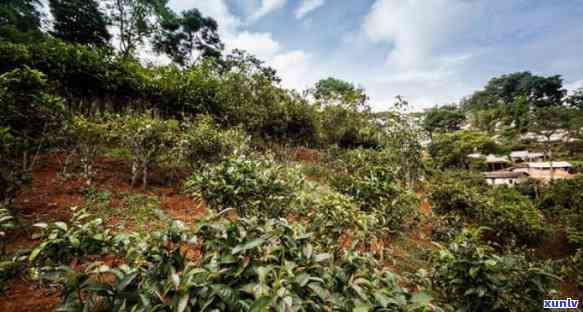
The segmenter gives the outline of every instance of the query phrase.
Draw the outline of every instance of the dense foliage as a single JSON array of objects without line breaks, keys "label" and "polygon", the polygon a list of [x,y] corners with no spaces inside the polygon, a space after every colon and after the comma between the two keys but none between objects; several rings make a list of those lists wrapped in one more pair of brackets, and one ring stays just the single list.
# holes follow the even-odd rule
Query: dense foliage
[{"label": "dense foliage", "polygon": [[295,199],[296,193],[301,189],[304,179],[299,170],[287,168],[271,160],[256,160],[239,157],[226,160],[218,164],[205,167],[201,173],[195,173],[185,184],[187,191],[200,196],[206,200],[210,206],[216,209],[236,208],[240,217],[252,216],[285,217],[293,207],[292,203]]},{"label": "dense foliage", "polygon": [[539,242],[544,233],[543,220],[542,215],[528,198],[513,189],[481,187],[468,185],[456,179],[446,178],[434,184],[429,198],[435,212],[439,214],[458,214],[470,220],[475,220],[481,226],[489,227],[494,239],[507,244],[520,243],[532,243]]},{"label": "dense foliage", "polygon": [[344,311],[388,309],[394,311],[421,311],[430,307],[430,297],[423,293],[413,294],[399,286],[400,278],[393,273],[378,271],[373,260],[355,253],[350,253],[337,258],[331,254],[319,252],[311,242],[312,234],[306,232],[301,225],[288,223],[282,220],[241,219],[235,222],[224,219],[210,222],[202,219],[193,231],[186,230],[180,223],[173,222],[166,231],[142,235],[120,235],[110,240],[118,255],[125,259],[123,265],[112,267],[99,262],[88,265],[84,271],[77,271],[67,266],[59,266],[45,272],[40,277],[45,280],[63,284],[61,310],[68,311],[104,309],[109,310],[146,310],[197,311],[206,309],[224,311],[240,310],[299,311],[304,310],[325,311],[329,309]]},{"label": "dense foliage", "polygon": [[548,294],[549,289],[559,279],[551,274],[552,270],[547,264],[537,265],[529,262],[522,256],[507,255],[503,256],[496,255],[491,247],[481,244],[478,239],[479,232],[464,232],[445,248],[439,251],[436,260],[436,268],[433,278],[435,287],[443,293],[445,299],[452,303],[457,309],[465,311],[531,311],[539,309],[542,301]]}]

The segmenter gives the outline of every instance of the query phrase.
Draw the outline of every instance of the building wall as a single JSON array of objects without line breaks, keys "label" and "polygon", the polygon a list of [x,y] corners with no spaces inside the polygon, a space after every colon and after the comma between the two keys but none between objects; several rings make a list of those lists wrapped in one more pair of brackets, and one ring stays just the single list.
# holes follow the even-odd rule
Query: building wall
[{"label": "building wall", "polygon": [[507,185],[511,186],[520,183],[520,179],[514,178],[497,178],[495,179],[491,178],[487,178],[486,180],[489,185]]}]

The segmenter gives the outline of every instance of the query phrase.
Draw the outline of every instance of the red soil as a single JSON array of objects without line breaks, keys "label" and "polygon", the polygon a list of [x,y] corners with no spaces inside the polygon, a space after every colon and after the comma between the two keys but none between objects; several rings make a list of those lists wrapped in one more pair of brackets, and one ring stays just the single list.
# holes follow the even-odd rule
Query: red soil
[{"label": "red soil", "polygon": [[[69,220],[72,214],[70,207],[82,207],[84,203],[84,197],[82,192],[87,186],[86,179],[75,177],[65,180],[59,177],[66,155],[62,153],[54,153],[41,156],[38,160],[37,165],[33,171],[31,184],[22,189],[15,200],[15,213],[22,226],[19,230],[8,233],[7,251],[11,252],[23,248],[29,248],[38,243],[32,237],[32,232],[30,225],[36,222],[51,222],[63,220]],[[154,168],[150,174],[148,191],[143,191],[140,186],[132,190],[130,186],[131,174],[131,165],[128,160],[105,157],[100,157],[95,165],[96,176],[92,184],[98,191],[110,191],[112,195],[109,209],[118,209],[122,206],[117,195],[122,193],[143,194],[160,197],[161,207],[169,216],[188,223],[205,212],[205,205],[190,198],[180,194],[179,186],[176,182],[176,178],[169,175],[168,171],[161,168]],[[59,303],[58,292],[40,288],[33,282],[17,278],[9,282],[10,288],[4,293],[0,295],[0,311],[54,311]],[[194,250],[188,253],[194,258],[198,256]],[[111,224],[117,224],[119,220],[111,220]],[[183,171],[180,176],[185,176]],[[122,211],[119,216],[124,216]]]}]

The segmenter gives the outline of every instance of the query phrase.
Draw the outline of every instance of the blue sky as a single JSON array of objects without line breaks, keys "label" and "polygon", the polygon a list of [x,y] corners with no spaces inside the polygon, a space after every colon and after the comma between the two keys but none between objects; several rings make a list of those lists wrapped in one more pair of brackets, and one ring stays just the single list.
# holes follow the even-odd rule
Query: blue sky
[{"label": "blue sky", "polygon": [[583,0],[170,0],[171,6],[178,11],[195,7],[219,22],[221,34],[228,48],[241,48],[255,54],[279,71],[285,86],[301,90],[308,87],[319,79],[331,76],[350,81],[365,88],[371,97],[371,104],[375,110],[386,109],[398,94],[408,99],[415,109],[423,109],[433,105],[455,102],[483,86],[490,78],[502,74],[526,70],[542,75],[562,74],[567,87],[572,89],[583,85]]}]

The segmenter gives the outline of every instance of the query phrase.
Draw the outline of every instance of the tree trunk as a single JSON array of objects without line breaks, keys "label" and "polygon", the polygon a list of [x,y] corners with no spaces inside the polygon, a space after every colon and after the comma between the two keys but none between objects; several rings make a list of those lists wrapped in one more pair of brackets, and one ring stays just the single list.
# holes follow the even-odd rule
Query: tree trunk
[{"label": "tree trunk", "polygon": [[148,172],[148,168],[149,164],[146,158],[143,163],[143,186],[144,192],[147,188]]},{"label": "tree trunk", "polygon": [[138,161],[137,159],[132,162],[132,173],[131,188],[133,189],[135,185],[137,179],[138,171]]}]

